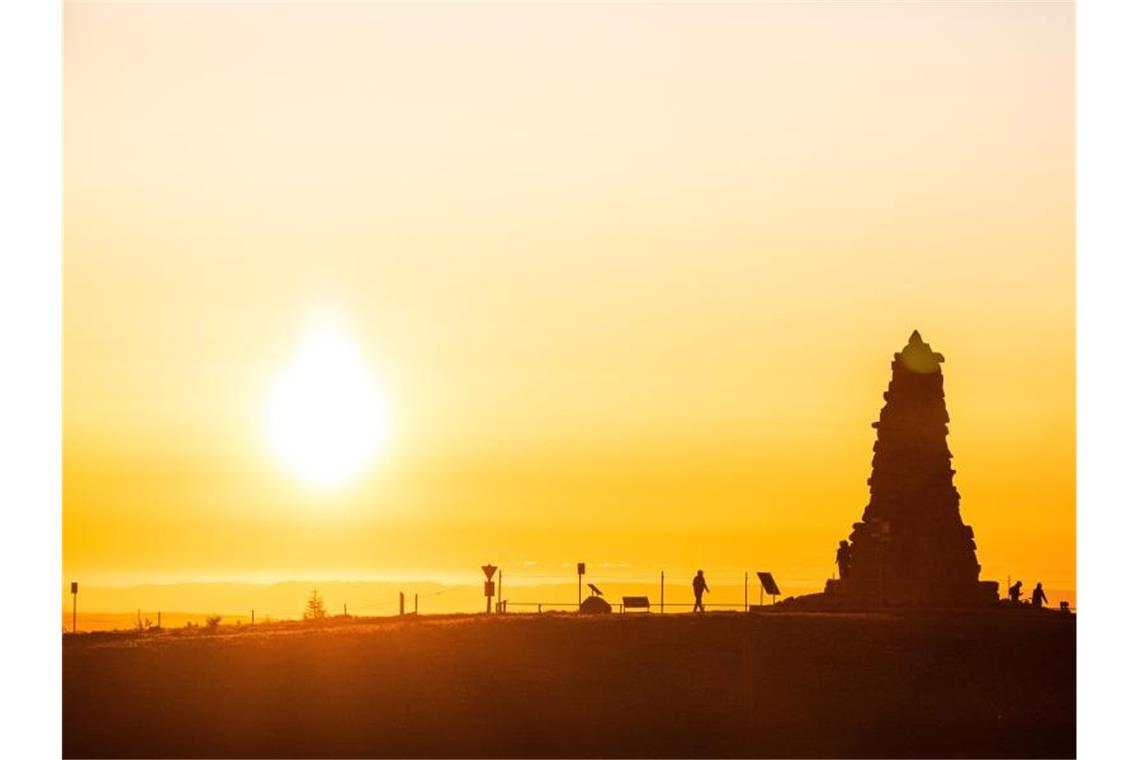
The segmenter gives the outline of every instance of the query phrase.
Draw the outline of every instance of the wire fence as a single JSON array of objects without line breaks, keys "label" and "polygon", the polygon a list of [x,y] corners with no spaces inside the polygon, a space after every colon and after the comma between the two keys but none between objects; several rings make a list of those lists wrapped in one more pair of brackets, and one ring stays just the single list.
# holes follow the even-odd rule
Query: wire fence
[{"label": "wire fence", "polygon": [[[362,601],[329,599],[333,604],[325,613],[330,618],[365,618],[417,614],[453,614],[487,612],[525,614],[577,610],[590,595],[601,596],[618,613],[651,611],[658,614],[685,613],[697,610],[688,572],[661,570],[653,574],[604,572],[578,575],[571,566],[569,573],[535,573],[513,568],[496,569],[493,580],[487,584],[456,584],[430,590],[422,589],[428,582],[384,583],[387,588],[407,588],[408,592],[394,591]],[[744,611],[771,604],[777,600],[764,589],[755,571],[731,571],[719,568],[704,576],[710,590],[699,608],[712,611]],[[134,612],[84,613],[84,630],[111,630],[164,628],[209,625],[214,613],[146,611],[140,608]],[[257,599],[251,599],[248,614],[224,613],[219,623],[229,625],[300,621],[305,619],[305,598],[299,598],[296,608],[284,609],[275,604],[266,609],[258,607]],[[823,591],[827,578],[803,573],[777,577],[782,597]],[[1053,601],[1054,608],[1063,600],[1074,613],[1077,605],[1068,597],[1075,596],[1075,584],[1056,581],[1052,584],[1070,592]],[[77,629],[69,608],[65,612],[64,631]],[[629,596],[639,598],[632,604],[627,604]],[[592,584],[598,592],[588,590]]]}]

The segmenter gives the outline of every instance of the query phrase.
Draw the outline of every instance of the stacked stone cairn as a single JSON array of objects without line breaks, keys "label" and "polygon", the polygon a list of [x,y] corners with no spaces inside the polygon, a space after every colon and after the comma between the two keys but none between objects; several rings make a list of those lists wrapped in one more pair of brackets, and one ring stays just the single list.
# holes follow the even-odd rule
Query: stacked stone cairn
[{"label": "stacked stone cairn", "polygon": [[824,597],[835,606],[862,608],[886,606],[956,607],[998,604],[998,583],[978,581],[980,572],[972,527],[963,524],[947,440],[949,419],[945,405],[941,364],[944,360],[915,330],[901,352],[894,355],[891,379],[879,418],[870,479],[870,499],[860,522],[854,523],[850,538],[850,561],[845,577],[828,582]]}]

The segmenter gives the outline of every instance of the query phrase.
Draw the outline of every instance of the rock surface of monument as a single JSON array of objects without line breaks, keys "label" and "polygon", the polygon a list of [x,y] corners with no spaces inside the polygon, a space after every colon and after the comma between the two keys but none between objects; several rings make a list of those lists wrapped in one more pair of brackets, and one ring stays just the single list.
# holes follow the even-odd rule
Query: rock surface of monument
[{"label": "rock surface of monument", "polygon": [[947,445],[948,417],[943,393],[942,355],[934,352],[915,330],[903,350],[894,356],[892,376],[878,422],[870,479],[870,499],[860,522],[854,523],[850,538],[849,566],[843,579],[828,581],[825,597],[851,607],[900,606],[971,606],[998,603],[998,583],[979,581],[980,570],[972,528],[964,524],[959,511],[959,494],[953,483],[952,456]]}]

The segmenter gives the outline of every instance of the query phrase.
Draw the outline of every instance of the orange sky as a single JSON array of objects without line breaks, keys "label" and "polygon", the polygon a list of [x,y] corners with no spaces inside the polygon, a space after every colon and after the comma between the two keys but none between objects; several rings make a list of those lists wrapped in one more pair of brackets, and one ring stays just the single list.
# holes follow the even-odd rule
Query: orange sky
[{"label": "orange sky", "polygon": [[[871,446],[892,357],[915,327],[942,354],[962,516],[975,527],[984,577],[1075,588],[1074,61],[1071,4],[908,4],[481,6],[83,3],[65,7],[64,577],[94,584],[305,578],[467,578],[489,559],[522,575],[582,559],[634,575],[765,568],[818,587],[831,573],[834,548],[866,505]],[[392,414],[391,440],[363,474],[341,486],[313,487],[279,464],[261,425],[266,396],[315,314],[340,326],[378,378]]]}]

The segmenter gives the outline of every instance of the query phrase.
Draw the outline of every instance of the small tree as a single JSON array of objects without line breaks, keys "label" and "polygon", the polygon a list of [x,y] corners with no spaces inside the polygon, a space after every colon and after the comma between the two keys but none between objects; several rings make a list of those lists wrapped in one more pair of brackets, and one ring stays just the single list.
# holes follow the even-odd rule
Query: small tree
[{"label": "small tree", "polygon": [[306,620],[322,620],[327,616],[327,612],[325,608],[323,598],[317,589],[313,589],[312,593],[308,599],[303,617]]}]

